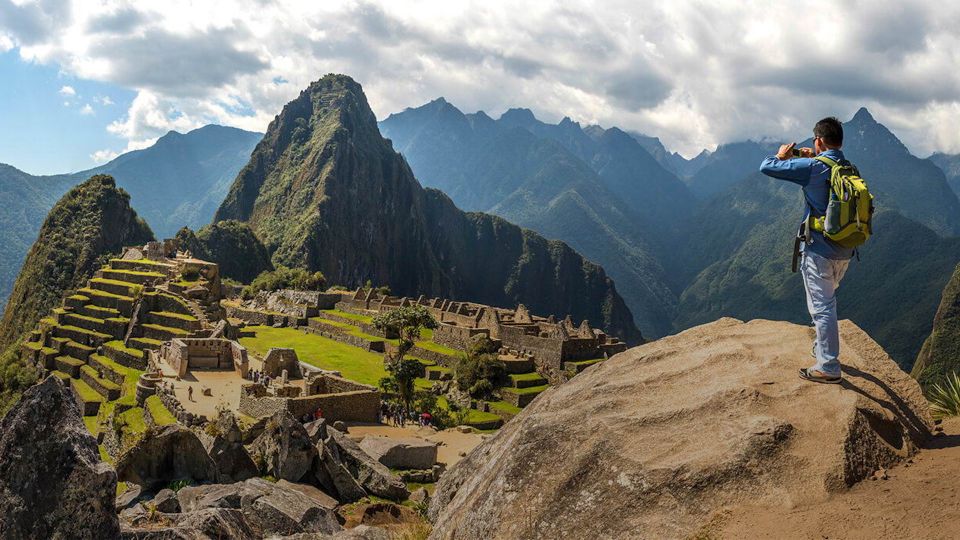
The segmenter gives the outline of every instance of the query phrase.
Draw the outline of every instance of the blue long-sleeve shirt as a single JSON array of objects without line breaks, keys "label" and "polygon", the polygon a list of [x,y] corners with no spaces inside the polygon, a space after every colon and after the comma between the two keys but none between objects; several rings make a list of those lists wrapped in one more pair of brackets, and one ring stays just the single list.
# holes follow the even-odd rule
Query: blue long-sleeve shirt
[{"label": "blue long-sleeve shirt", "polygon": [[[770,177],[791,182],[801,186],[805,200],[803,219],[804,221],[813,209],[814,216],[821,216],[825,214],[829,199],[831,170],[827,165],[813,158],[795,158],[783,160],[771,155],[762,161],[760,172]],[[824,237],[821,232],[811,231],[812,243],[802,245],[801,249],[810,251],[829,259],[849,259],[853,253],[852,249],[842,247]],[[837,149],[829,149],[819,154],[840,163],[845,159],[843,153]]]}]

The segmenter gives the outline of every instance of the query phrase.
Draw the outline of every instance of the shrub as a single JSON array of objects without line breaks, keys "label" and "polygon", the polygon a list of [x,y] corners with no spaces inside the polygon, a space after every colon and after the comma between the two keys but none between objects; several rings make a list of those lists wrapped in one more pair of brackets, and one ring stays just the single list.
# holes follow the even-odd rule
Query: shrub
[{"label": "shrub", "polygon": [[248,286],[244,288],[242,294],[244,298],[251,298],[261,291],[274,291],[282,289],[315,290],[324,290],[326,286],[326,279],[320,271],[311,273],[303,269],[278,266],[275,270],[262,272]]},{"label": "shrub", "polygon": [[931,409],[935,417],[940,418],[955,416],[960,416],[960,375],[957,373],[948,374],[945,380],[941,383],[934,384],[929,391],[929,399],[931,403]]},{"label": "shrub", "polygon": [[476,340],[469,346],[467,352],[455,363],[453,371],[453,378],[459,389],[466,392],[472,397],[479,399],[490,397],[495,387],[504,383],[507,376],[505,365],[499,359],[497,355],[491,352],[481,352],[490,350],[490,346],[480,340]]},{"label": "shrub", "polygon": [[168,488],[175,492],[179,492],[183,488],[192,485],[192,481],[189,479],[179,479],[173,481],[169,484]]}]

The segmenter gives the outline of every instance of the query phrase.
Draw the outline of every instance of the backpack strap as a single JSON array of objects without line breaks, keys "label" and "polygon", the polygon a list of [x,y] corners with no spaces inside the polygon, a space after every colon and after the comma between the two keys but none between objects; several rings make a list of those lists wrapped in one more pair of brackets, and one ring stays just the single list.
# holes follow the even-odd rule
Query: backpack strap
[{"label": "backpack strap", "polygon": [[823,163],[832,169],[832,168],[840,165],[841,164],[825,156],[819,155],[814,158],[814,159]]}]

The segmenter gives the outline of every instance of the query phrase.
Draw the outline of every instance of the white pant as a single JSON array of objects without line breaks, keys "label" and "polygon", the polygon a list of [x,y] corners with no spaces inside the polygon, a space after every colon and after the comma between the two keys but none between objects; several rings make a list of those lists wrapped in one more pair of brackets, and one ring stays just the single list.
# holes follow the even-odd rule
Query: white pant
[{"label": "white pant", "polygon": [[805,251],[802,256],[801,270],[806,296],[807,304],[816,332],[815,350],[817,362],[812,368],[830,376],[839,376],[841,372],[841,365],[839,361],[839,334],[836,293],[849,264],[849,259],[836,260],[828,259],[816,254]]}]

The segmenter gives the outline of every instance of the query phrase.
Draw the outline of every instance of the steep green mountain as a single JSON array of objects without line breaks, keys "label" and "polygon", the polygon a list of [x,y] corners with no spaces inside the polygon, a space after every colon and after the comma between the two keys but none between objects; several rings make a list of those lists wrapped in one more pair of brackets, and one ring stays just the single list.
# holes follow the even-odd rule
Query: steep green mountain
[{"label": "steep green mountain", "polygon": [[225,220],[205,226],[195,233],[187,227],[182,228],[176,235],[181,248],[189,251],[196,257],[218,263],[221,275],[245,283],[249,283],[262,272],[273,269],[268,252],[246,223],[233,220]]},{"label": "steep green mountain", "polygon": [[[693,226],[685,235],[690,239],[682,251],[674,270],[690,283],[681,296],[676,327],[682,329],[726,316],[744,319],[765,318],[798,322],[809,322],[800,277],[789,270],[792,245],[802,203],[798,188],[789,183],[775,181],[756,173],[714,199],[692,220]],[[960,255],[960,238],[942,238],[930,229],[891,210],[880,210],[875,217],[874,237],[861,250],[861,261],[853,260],[840,288],[840,317],[852,319],[882,345],[903,368],[909,369],[927,333],[943,287]]]},{"label": "steep green mountain", "polygon": [[656,161],[633,137],[617,129],[605,130],[594,125],[585,130],[567,118],[555,126],[538,121],[527,109],[510,109],[497,121],[482,112],[466,115],[441,98],[422,106],[392,115],[380,124],[383,134],[392,139],[426,185],[443,190],[461,207],[490,212],[549,237],[563,240],[585,256],[601,264],[614,279],[644,335],[660,336],[670,332],[676,299],[671,280],[658,261],[677,225],[693,212],[685,185]]},{"label": "steep green mountain", "polygon": [[942,293],[940,303],[934,318],[932,331],[924,342],[911,373],[925,387],[941,382],[950,373],[960,373],[960,264],[954,271]]},{"label": "steep green mountain", "polygon": [[944,173],[947,181],[954,193],[960,197],[960,155],[956,154],[952,155],[951,154],[935,153],[927,159],[939,167]]},{"label": "steep green mountain", "polygon": [[576,319],[586,319],[633,343],[641,339],[629,310],[602,268],[589,262],[560,241],[550,241],[490,215],[462,212],[443,193],[422,189],[405,161],[382,136],[360,86],[347,76],[328,75],[308,87],[277,116],[234,183],[213,221],[232,220],[246,221],[271,254],[272,263],[323,271],[330,282],[354,287],[368,280],[389,285],[396,293],[440,295],[502,305],[521,302],[540,313],[569,313]]},{"label": "steep green mountain", "polygon": [[59,303],[64,291],[81,286],[102,263],[101,258],[119,252],[123,246],[141,244],[154,239],[149,227],[130,206],[130,197],[126,192],[118,188],[113,178],[106,175],[95,175],[85,182],[75,187],[56,203],[46,218],[18,276],[0,324],[0,348],[5,348],[30,329]]},{"label": "steep green mountain", "polygon": [[33,176],[0,163],[0,203],[4,209],[0,216],[0,308],[5,304],[28,249],[37,236],[41,223],[55,202],[73,186],[96,174],[110,174],[132,197],[141,213],[160,237],[172,237],[181,226],[198,227],[208,222],[229,188],[233,178],[245,163],[261,135],[233,128],[211,125],[184,134],[169,132],[149,148],[124,154],[102,166],[78,173],[49,176]]}]

